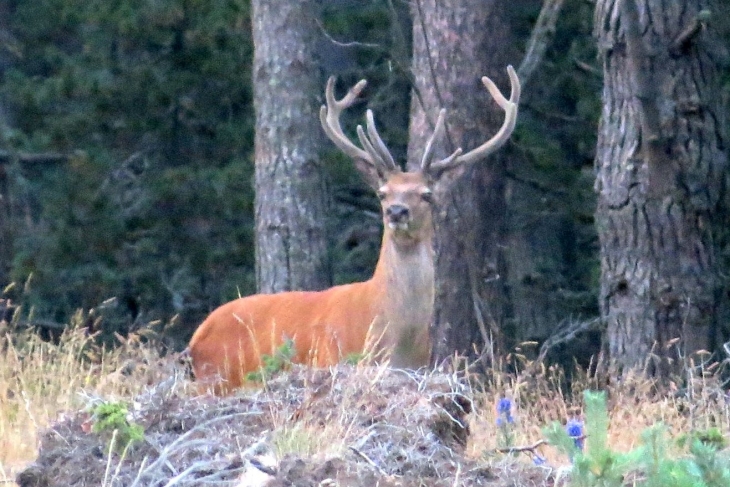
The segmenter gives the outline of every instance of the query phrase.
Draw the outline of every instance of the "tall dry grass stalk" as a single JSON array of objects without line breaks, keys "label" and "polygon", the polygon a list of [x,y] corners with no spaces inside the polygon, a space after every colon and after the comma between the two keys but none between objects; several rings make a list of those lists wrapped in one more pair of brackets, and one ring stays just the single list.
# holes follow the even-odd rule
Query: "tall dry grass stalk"
[{"label": "tall dry grass stalk", "polygon": [[0,480],[12,479],[17,470],[36,457],[39,437],[63,412],[83,409],[91,396],[130,398],[140,393],[147,384],[162,379],[163,374],[153,371],[160,368],[160,358],[155,350],[142,344],[139,334],[120,340],[119,346],[112,348],[101,347],[83,325],[85,317],[79,312],[72,321],[72,325],[53,342],[42,340],[34,330],[18,330],[13,323],[0,325]]}]

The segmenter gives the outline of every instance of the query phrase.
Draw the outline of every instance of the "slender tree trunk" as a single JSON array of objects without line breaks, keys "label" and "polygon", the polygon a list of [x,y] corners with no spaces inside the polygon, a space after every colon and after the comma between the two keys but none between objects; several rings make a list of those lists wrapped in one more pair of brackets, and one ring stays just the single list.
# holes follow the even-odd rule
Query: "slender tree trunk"
[{"label": "slender tree trunk", "polygon": [[601,248],[601,276],[600,309],[607,326],[607,343],[610,356],[622,367],[644,362],[651,352],[666,360],[652,366],[668,371],[664,366],[678,362],[668,360],[702,349],[714,349],[720,326],[726,320],[728,300],[719,250],[724,238],[723,220],[727,215],[726,195],[727,157],[724,148],[718,67],[714,32],[704,24],[702,9],[709,9],[713,15],[722,15],[719,1],[705,0],[597,0],[594,23],[604,66],[603,111],[599,129],[596,159],[598,203],[596,217]]},{"label": "slender tree trunk", "polygon": [[9,282],[9,274],[13,252],[13,237],[11,221],[9,186],[5,166],[0,163],[0,287],[5,287]]},{"label": "slender tree trunk", "polygon": [[[7,160],[0,160],[0,289],[8,284],[13,252],[14,227],[11,218],[11,198],[8,190],[10,185],[6,165],[11,161]],[[10,17],[14,9],[12,2],[0,2],[0,38],[5,45],[12,45],[14,40],[10,30]],[[0,79],[4,79],[6,70],[13,66],[15,59],[10,53],[10,49],[0,48]],[[8,132],[12,125],[10,116],[4,105],[0,104],[0,130],[4,133]]]},{"label": "slender tree trunk", "polygon": [[328,260],[326,224],[329,195],[319,156],[325,141],[318,117],[321,95],[324,84],[315,50],[319,33],[316,21],[319,4],[313,0],[254,0],[253,5],[254,73],[254,93],[256,118],[255,154],[256,166],[255,170],[256,266],[257,285],[260,292],[276,292],[295,289],[323,289],[331,283],[330,265]]},{"label": "slender tree trunk", "polygon": [[[470,150],[494,135],[502,123],[504,114],[491,99],[480,81],[481,76],[488,75],[504,90],[510,90],[505,67],[519,61],[513,54],[511,29],[503,15],[509,4],[503,0],[415,0],[413,7],[413,66],[415,86],[412,102],[408,159],[410,165],[418,165],[427,137],[431,134],[439,108],[447,108],[447,140],[443,142],[442,156],[458,147]],[[434,361],[440,361],[453,353],[480,354],[498,338],[508,310],[504,276],[505,266],[501,245],[505,230],[504,155],[498,154],[469,168],[439,200],[444,203],[436,211],[436,291],[434,317]]]}]

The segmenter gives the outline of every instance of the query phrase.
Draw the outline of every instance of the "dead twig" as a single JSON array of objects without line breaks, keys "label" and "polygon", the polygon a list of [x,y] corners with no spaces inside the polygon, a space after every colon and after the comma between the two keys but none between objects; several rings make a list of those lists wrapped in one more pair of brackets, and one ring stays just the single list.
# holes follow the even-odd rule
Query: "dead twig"
[{"label": "dead twig", "polygon": [[522,446],[518,446],[499,448],[497,448],[493,451],[500,453],[508,454],[515,453],[528,452],[535,453],[536,449],[544,444],[548,444],[547,441],[541,439],[531,445]]},{"label": "dead twig", "polygon": [[317,25],[324,36],[332,43],[340,47],[347,48],[354,48],[382,49],[382,45],[375,43],[368,43],[356,41],[348,41],[350,42],[339,41],[333,38],[327,31],[320,21],[319,19],[315,19]]},{"label": "dead twig", "polygon": [[364,460],[379,472],[382,476],[389,476],[389,474],[378,465],[370,458],[364,453],[352,446],[350,446],[349,449],[358,456]]}]

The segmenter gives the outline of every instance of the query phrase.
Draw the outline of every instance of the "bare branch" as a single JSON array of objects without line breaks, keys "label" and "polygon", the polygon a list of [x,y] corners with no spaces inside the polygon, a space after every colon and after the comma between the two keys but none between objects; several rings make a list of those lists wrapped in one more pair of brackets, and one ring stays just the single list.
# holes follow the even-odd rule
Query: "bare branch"
[{"label": "bare branch", "polygon": [[52,152],[38,153],[16,152],[5,150],[0,150],[0,165],[17,161],[23,164],[27,164],[31,165],[36,164],[54,164],[67,162],[77,154],[71,153],[58,153]]},{"label": "bare branch", "polygon": [[382,49],[382,45],[375,43],[367,43],[355,41],[346,42],[337,40],[332,37],[327,31],[322,24],[319,19],[315,19],[317,25],[324,36],[332,43],[340,47],[347,48],[353,48],[351,47],[359,48]]},{"label": "bare branch", "polygon": [[578,68],[587,73],[601,78],[603,77],[603,73],[601,69],[588,63],[587,63],[576,58],[574,59],[574,63]]},{"label": "bare branch", "polygon": [[701,10],[696,17],[693,18],[685,28],[673,41],[669,49],[671,54],[674,56],[678,56],[687,51],[691,45],[695,42],[697,37],[705,26],[711,15],[709,10]]},{"label": "bare branch", "polygon": [[388,476],[388,473],[384,470],[381,467],[365,454],[353,446],[350,446],[349,449],[358,456],[364,460],[373,467],[383,476]]},{"label": "bare branch", "polygon": [[591,330],[601,326],[602,322],[600,318],[594,318],[586,321],[568,321],[564,324],[559,325],[557,330],[542,344],[538,357],[534,362],[536,364],[543,363],[549,351],[558,345],[569,342],[575,339],[579,333]]},{"label": "bare branch", "polygon": [[542,445],[547,443],[546,441],[541,439],[531,445],[500,448],[495,449],[496,452],[508,454],[522,452],[530,452],[534,453],[537,448]]},{"label": "bare branch", "polygon": [[544,0],[543,5],[531,34],[525,56],[517,71],[523,85],[527,84],[544,57],[545,52],[555,33],[557,20],[561,9],[565,0]]}]

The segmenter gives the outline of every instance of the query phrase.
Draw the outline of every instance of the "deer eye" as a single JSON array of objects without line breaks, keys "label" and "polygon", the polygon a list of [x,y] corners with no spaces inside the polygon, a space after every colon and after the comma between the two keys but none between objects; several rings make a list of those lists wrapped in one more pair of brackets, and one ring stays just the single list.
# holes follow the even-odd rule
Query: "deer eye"
[{"label": "deer eye", "polygon": [[427,189],[428,190],[424,190],[421,194],[421,198],[425,201],[432,203],[434,200],[433,194],[431,190]]},{"label": "deer eye", "polygon": [[383,200],[386,198],[386,192],[382,189],[381,189],[377,191],[377,198],[382,201]]}]

